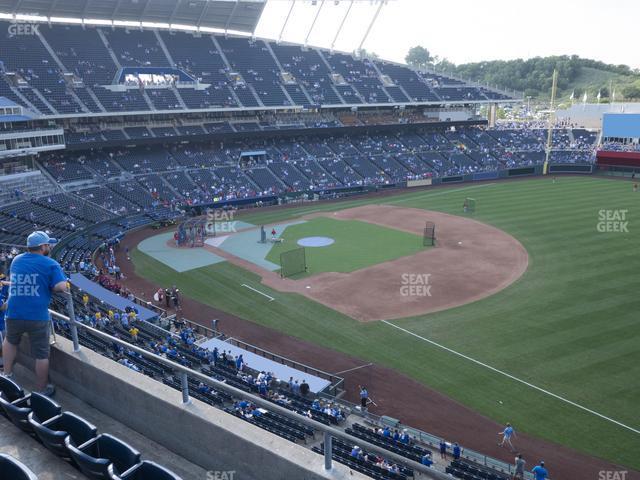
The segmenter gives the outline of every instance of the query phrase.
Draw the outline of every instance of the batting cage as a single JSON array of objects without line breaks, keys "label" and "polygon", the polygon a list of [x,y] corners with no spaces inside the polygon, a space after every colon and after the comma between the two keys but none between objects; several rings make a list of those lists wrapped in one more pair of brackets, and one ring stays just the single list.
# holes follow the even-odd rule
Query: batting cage
[{"label": "batting cage", "polygon": [[282,278],[289,277],[297,274],[304,273],[307,271],[306,255],[305,248],[301,247],[285,252],[280,255],[280,267],[281,265],[280,273]]},{"label": "batting cage", "polygon": [[426,221],[426,224],[424,229],[423,242],[423,246],[435,246],[435,223],[430,221]]},{"label": "batting cage", "polygon": [[207,236],[206,220],[199,218],[194,219],[189,219],[179,224],[175,238],[177,246],[184,247],[184,246],[191,247],[202,247]]},{"label": "batting cage", "polygon": [[463,205],[463,209],[464,213],[475,213],[477,205],[477,202],[475,198],[466,197]]}]

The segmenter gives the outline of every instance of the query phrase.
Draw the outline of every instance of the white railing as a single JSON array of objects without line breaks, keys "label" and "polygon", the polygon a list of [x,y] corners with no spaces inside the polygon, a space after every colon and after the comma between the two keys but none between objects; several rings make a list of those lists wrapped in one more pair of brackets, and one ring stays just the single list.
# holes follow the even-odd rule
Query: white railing
[{"label": "white railing", "polygon": [[75,315],[72,295],[64,292],[66,302],[67,316],[50,309],[51,316],[69,323],[73,345],[73,352],[78,353],[81,349],[78,334],[78,328],[84,329],[93,335],[106,341],[117,344],[146,358],[154,361],[172,369],[181,377],[182,401],[185,405],[191,402],[188,381],[189,375],[197,381],[238,398],[246,399],[254,404],[318,431],[323,432],[324,440],[324,450],[325,470],[332,470],[332,440],[334,436],[351,444],[357,444],[365,450],[373,452],[393,461],[406,466],[431,478],[443,480],[451,478],[446,474],[433,469],[403,456],[348,434],[334,427],[326,425],[301,415],[253,394],[232,386],[148,351],[75,320]]}]

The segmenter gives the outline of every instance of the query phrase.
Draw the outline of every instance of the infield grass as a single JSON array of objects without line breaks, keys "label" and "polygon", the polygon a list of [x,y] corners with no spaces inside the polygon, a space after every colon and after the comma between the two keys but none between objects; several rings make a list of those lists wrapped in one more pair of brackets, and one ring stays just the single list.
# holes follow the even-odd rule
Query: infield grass
[{"label": "infield grass", "polygon": [[[556,184],[545,178],[412,192],[384,199],[363,199],[334,204],[316,204],[295,209],[277,210],[243,216],[243,220],[258,224],[278,221],[318,211],[332,211],[370,203],[383,203],[459,214],[463,199],[472,193],[479,206],[474,218],[502,229],[516,237],[529,252],[529,269],[519,280],[498,294],[468,305],[428,315],[396,320],[392,323],[640,430],[640,246],[640,194],[632,192],[631,182],[594,178],[561,177]],[[360,323],[297,294],[283,294],[260,284],[257,276],[226,262],[180,274],[136,250],[132,254],[138,274],[161,284],[177,284],[184,294],[257,323],[312,342],[394,368],[497,421],[513,423],[519,430],[640,471],[640,435],[415,338],[382,322]],[[624,210],[627,216],[629,233],[600,233],[597,229],[600,210]],[[245,282],[276,298],[271,302],[240,287]]]},{"label": "infield grass", "polygon": [[422,237],[414,234],[355,220],[340,220],[323,217],[318,217],[305,222],[287,226],[280,236],[284,241],[274,245],[265,259],[280,265],[280,254],[300,247],[296,242],[303,237],[324,236],[334,239],[334,243],[324,247],[305,247],[307,274],[295,275],[294,279],[325,272],[349,272],[416,253],[424,249]]}]

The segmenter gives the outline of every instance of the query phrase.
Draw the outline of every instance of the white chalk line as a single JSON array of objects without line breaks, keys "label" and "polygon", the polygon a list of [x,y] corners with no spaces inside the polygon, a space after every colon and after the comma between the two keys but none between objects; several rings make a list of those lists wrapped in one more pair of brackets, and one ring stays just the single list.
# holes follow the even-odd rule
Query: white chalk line
[{"label": "white chalk line", "polygon": [[274,299],[274,297],[268,295],[250,286],[245,284],[241,284],[241,286],[249,289],[265,297],[269,298],[269,301],[273,301]]},{"label": "white chalk line", "polygon": [[640,435],[640,430],[636,429],[588,408],[535,385],[489,365],[440,344],[394,324],[386,320],[382,320],[382,322],[415,337],[435,346],[477,364],[490,370],[527,386],[568,404],[629,430]]},{"label": "white chalk line", "polygon": [[339,372],[335,372],[334,375],[338,375],[353,371],[363,368],[368,367],[373,365],[373,363],[369,363],[369,364],[362,365],[345,370]]}]

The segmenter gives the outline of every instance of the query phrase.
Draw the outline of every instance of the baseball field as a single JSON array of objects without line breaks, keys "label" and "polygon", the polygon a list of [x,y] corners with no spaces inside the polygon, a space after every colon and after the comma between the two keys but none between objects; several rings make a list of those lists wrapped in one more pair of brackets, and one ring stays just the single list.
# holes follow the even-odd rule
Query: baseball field
[{"label": "baseball field", "polygon": [[[636,470],[640,470],[640,231],[640,193],[633,193],[630,182],[596,178],[561,177],[555,182],[544,178],[423,190],[380,198],[369,198],[264,211],[256,210],[240,219],[255,225],[268,225],[325,212],[335,212],[377,204],[463,216],[462,205],[466,196],[476,198],[478,206],[472,219],[499,229],[514,238],[525,248],[529,259],[524,274],[495,294],[461,306],[407,318],[361,322],[301,294],[283,292],[263,284],[259,275],[228,261],[179,273],[138,250],[131,251],[136,274],[158,285],[177,285],[185,296],[260,325],[358,359],[388,367],[501,424],[511,421],[519,432]],[[299,237],[324,234],[335,238],[334,257],[329,249],[310,263],[316,272],[349,272],[372,263],[389,261],[425,248],[410,233],[345,223],[323,217],[289,227],[281,233],[285,241],[270,252],[272,262]],[[356,245],[348,243],[354,227],[363,238]],[[274,300],[241,286],[250,285]],[[451,269],[465,270],[453,259]],[[474,241],[472,231],[462,243]],[[364,236],[360,229],[371,229]]]},{"label": "baseball field", "polygon": [[284,231],[281,236],[284,241],[275,245],[270,251],[266,258],[274,263],[279,264],[281,254],[292,249],[299,248],[297,243],[300,239],[321,233],[335,242],[323,248],[307,248],[307,271],[306,276],[324,272],[351,272],[372,265],[415,253],[423,249],[422,237],[410,233],[398,231],[359,221],[340,221],[324,217],[320,217],[307,222],[289,226]]}]

